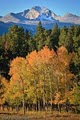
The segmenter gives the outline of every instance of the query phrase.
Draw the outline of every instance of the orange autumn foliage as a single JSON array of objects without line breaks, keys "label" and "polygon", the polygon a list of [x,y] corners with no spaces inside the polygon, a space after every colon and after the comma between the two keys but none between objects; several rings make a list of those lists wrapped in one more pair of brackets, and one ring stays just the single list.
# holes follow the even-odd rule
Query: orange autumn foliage
[{"label": "orange autumn foliage", "polygon": [[[54,97],[55,100],[54,101],[59,103],[64,101],[65,99],[67,88],[69,88],[68,86],[72,84],[71,81],[71,80],[73,76],[70,72],[69,69],[69,65],[71,60],[71,56],[68,53],[65,47],[60,47],[56,53],[54,50],[50,50],[46,45],[44,48],[39,51],[34,51],[29,54],[28,55],[26,58],[18,57],[14,59],[11,63],[10,67],[10,71],[9,73],[11,76],[11,81],[10,81],[12,88],[15,86],[15,93],[13,97],[16,98],[17,98],[18,94],[18,92],[22,94],[22,92],[30,98],[27,99],[31,99],[34,98],[33,102],[34,101],[36,101],[36,96],[42,99],[42,97],[45,102],[45,97],[42,96],[47,96],[46,100],[52,101]],[[59,93],[55,95],[57,96],[52,96],[56,93]],[[45,95],[45,91],[46,91],[46,95]],[[36,95],[35,93],[36,91]],[[59,97],[59,101],[58,99]],[[67,100],[67,97],[66,98]]]}]

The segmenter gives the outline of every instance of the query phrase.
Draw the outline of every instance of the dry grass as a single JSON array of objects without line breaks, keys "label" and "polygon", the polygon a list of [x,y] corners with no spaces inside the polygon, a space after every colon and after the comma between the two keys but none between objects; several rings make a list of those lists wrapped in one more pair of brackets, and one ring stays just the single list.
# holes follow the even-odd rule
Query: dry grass
[{"label": "dry grass", "polygon": [[59,113],[53,112],[52,113],[48,112],[27,112],[25,116],[24,116],[20,114],[0,114],[0,120],[80,120],[80,115],[78,114],[63,113]]}]

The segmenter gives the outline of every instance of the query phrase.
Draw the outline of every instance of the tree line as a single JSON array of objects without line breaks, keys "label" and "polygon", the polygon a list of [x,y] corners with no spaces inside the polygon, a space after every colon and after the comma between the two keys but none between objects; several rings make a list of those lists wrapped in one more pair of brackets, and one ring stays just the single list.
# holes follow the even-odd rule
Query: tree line
[{"label": "tree line", "polygon": [[24,114],[25,112],[25,108],[27,109],[42,110],[48,109],[53,110],[55,105],[57,105],[58,112],[59,111],[61,111],[62,105],[64,105],[67,111],[72,108],[69,108],[69,105],[75,105],[75,111],[79,111],[80,109],[80,82],[79,84],[80,76],[80,26],[72,26],[68,28],[65,26],[61,28],[60,29],[56,23],[53,28],[54,29],[45,30],[47,29],[43,28],[41,22],[39,22],[39,23],[36,30],[36,34],[32,36],[27,29],[25,32],[23,28],[16,25],[11,27],[10,28],[8,33],[1,36],[0,37],[0,74],[1,72],[0,81],[0,104],[1,106],[6,105],[13,107],[11,108],[23,106]]}]

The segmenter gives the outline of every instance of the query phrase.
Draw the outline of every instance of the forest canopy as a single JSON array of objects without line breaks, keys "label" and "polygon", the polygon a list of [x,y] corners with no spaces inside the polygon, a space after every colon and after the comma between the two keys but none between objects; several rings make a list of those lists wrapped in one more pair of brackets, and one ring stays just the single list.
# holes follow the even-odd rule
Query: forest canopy
[{"label": "forest canopy", "polygon": [[50,110],[54,109],[53,108],[53,104],[57,104],[58,105],[58,109],[60,112],[60,105],[62,104],[71,105],[73,104],[77,106],[75,108],[77,111],[80,110],[80,26],[71,26],[68,28],[65,26],[61,28],[60,29],[56,23],[53,28],[54,29],[45,30],[47,29],[43,28],[41,22],[39,22],[39,23],[36,30],[36,34],[32,36],[27,29],[25,32],[23,28],[16,25],[12,26],[7,33],[1,36],[0,37],[0,90],[0,104],[1,106],[7,103],[8,105],[13,107],[16,106],[23,106],[24,112],[25,114],[25,106],[28,106],[29,104],[33,106],[38,110],[46,109],[45,108],[46,106],[50,104]]}]

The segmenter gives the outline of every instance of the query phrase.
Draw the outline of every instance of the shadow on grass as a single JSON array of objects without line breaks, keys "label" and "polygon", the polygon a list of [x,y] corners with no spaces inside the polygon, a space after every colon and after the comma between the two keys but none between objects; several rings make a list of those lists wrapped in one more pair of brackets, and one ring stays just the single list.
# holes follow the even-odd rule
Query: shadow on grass
[{"label": "shadow on grass", "polygon": [[18,115],[18,113],[11,113],[3,112],[1,113],[0,111],[0,115]]}]

